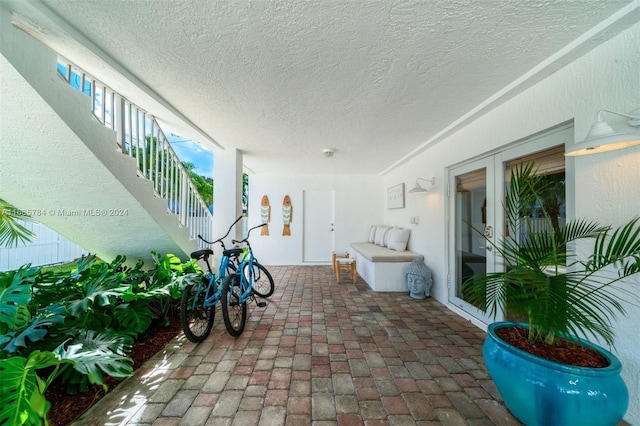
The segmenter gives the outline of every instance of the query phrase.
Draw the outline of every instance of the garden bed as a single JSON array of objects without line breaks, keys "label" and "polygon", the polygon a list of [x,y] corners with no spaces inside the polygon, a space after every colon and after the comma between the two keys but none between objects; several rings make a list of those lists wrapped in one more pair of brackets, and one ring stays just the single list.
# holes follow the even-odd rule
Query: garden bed
[{"label": "garden bed", "polygon": [[[73,395],[66,394],[66,386],[56,381],[48,389],[46,393],[47,400],[53,402],[48,414],[49,426],[65,426],[69,425],[106,395],[101,385],[94,385],[89,392]],[[148,337],[142,338],[136,341],[129,356],[132,358],[134,371],[141,367],[145,362],[163,349],[167,343],[175,337],[181,330],[178,310],[170,318],[169,326],[156,326]],[[105,383],[109,386],[108,391],[111,392],[121,381],[106,376]]]}]

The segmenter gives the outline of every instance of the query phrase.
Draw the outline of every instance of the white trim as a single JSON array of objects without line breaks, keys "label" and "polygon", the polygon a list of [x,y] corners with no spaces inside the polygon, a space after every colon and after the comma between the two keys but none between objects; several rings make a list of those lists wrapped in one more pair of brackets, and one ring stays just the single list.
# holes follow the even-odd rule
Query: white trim
[{"label": "white trim", "polygon": [[486,332],[488,328],[488,324],[483,323],[473,316],[468,314],[467,312],[450,303],[445,306],[451,311],[467,320],[482,330]]}]

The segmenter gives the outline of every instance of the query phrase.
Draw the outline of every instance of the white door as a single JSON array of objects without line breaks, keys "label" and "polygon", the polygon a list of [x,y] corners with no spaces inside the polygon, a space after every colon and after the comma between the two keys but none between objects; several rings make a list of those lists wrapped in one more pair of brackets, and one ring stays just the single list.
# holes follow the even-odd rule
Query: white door
[{"label": "white door", "polygon": [[[534,161],[539,174],[545,174],[552,180],[554,176],[561,174],[560,180],[564,182],[565,168],[564,147],[568,141],[573,143],[573,126],[563,125],[484,158],[450,168],[448,173],[449,185],[449,222],[448,227],[449,267],[448,278],[449,302],[486,324],[511,318],[507,306],[507,312],[497,312],[495,316],[490,315],[465,300],[464,281],[473,274],[497,272],[505,269],[502,260],[491,244],[503,239],[506,231],[503,203],[506,198],[506,185],[510,175],[510,168],[522,162]],[[560,210],[564,216],[565,209],[564,204]]]},{"label": "white door", "polygon": [[322,263],[331,261],[331,254],[334,250],[334,191],[316,190],[305,190],[303,193],[304,207],[303,220],[303,262],[315,262]]},{"label": "white door", "polygon": [[495,208],[496,193],[494,157],[493,156],[451,169],[449,173],[450,203],[449,227],[450,231],[449,276],[450,281],[449,292],[450,302],[486,324],[493,320],[477,307],[466,301],[463,282],[473,274],[494,272],[496,268],[496,253],[491,244],[496,238],[496,228],[495,223],[499,223],[496,216],[501,210]]}]

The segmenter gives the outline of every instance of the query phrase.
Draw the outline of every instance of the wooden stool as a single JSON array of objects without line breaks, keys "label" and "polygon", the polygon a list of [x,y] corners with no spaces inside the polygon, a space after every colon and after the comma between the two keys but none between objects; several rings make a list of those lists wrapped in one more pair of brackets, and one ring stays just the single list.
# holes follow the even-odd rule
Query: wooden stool
[{"label": "wooden stool", "polygon": [[336,260],[339,258],[349,258],[349,252],[341,253],[332,252],[332,262],[331,264],[333,273],[336,273]]},{"label": "wooden stool", "polygon": [[337,281],[340,285],[341,279],[341,270],[351,274],[352,281],[354,284],[357,282],[357,278],[356,259],[350,258],[336,258],[335,263],[335,270]]}]

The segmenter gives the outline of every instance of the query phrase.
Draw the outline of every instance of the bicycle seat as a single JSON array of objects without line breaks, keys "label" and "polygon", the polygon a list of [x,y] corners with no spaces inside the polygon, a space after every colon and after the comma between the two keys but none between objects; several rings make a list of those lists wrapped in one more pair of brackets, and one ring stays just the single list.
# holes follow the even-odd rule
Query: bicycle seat
[{"label": "bicycle seat", "polygon": [[190,255],[192,259],[199,260],[210,255],[213,255],[213,251],[210,249],[203,249],[201,250],[195,251],[190,254],[192,255]]},{"label": "bicycle seat", "polygon": [[243,253],[243,249],[239,248],[232,248],[234,249],[229,249],[224,251],[223,254],[223,256],[230,257],[235,256],[233,257],[241,255]]}]

